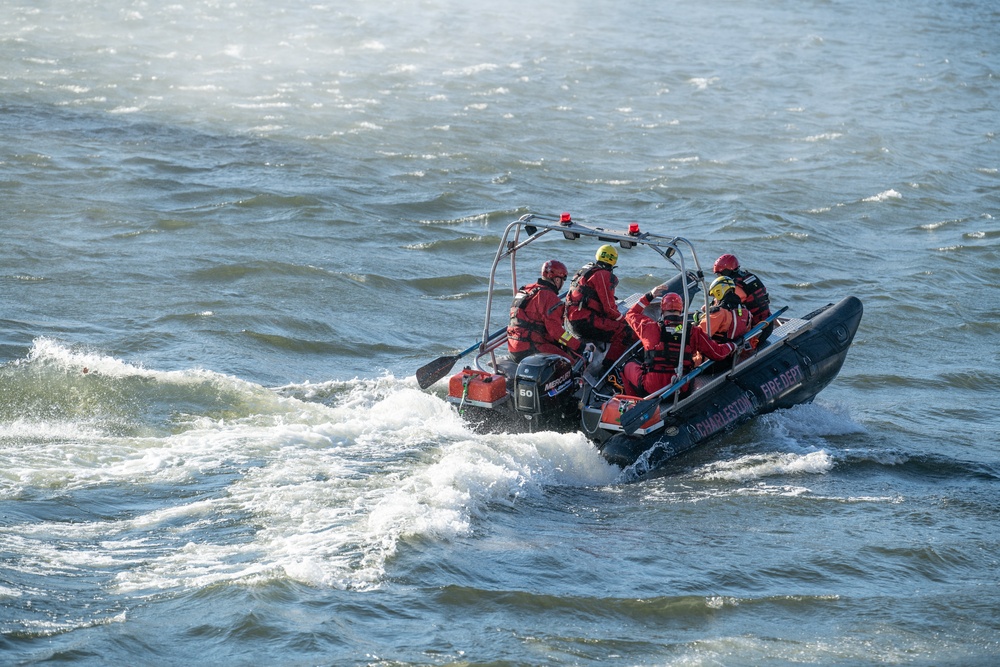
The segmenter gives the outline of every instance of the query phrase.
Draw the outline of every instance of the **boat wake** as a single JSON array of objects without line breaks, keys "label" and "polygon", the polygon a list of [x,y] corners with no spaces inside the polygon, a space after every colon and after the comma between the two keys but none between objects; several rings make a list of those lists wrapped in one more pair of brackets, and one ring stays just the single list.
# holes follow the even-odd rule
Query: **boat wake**
[{"label": "boat wake", "polygon": [[786,453],[773,453],[745,456],[732,460],[716,462],[703,467],[692,473],[692,477],[703,480],[719,480],[731,482],[744,482],[772,477],[780,477],[805,474],[824,474],[832,470],[835,464],[832,456],[825,451],[820,450],[806,454]]},{"label": "boat wake", "polygon": [[[711,462],[697,466],[693,472],[687,471],[692,459],[697,461],[700,454],[694,453],[687,464],[682,461],[676,466],[664,468],[664,472],[673,472],[682,476],[708,480],[743,481],[797,474],[825,474],[834,468],[840,455],[830,453],[829,447],[840,439],[865,433],[864,427],[854,421],[844,407],[810,403],[763,415],[756,421],[729,437],[728,444],[714,451]],[[642,456],[632,465],[624,469],[618,481],[624,483],[637,481],[654,471],[646,463],[646,456]],[[748,447],[755,449],[753,454],[739,454]]]},{"label": "boat wake", "polygon": [[139,596],[227,583],[248,584],[278,580],[345,589],[377,589],[399,544],[407,539],[448,540],[472,533],[495,505],[514,505],[553,486],[599,486],[611,483],[617,473],[581,434],[474,435],[448,402],[418,390],[413,379],[382,378],[268,388],[208,370],[157,371],[49,340],[37,340],[27,357],[0,367],[0,388],[9,399],[0,408],[0,502],[18,506],[17,518],[0,529],[0,549],[20,554],[18,568],[42,588],[47,574],[83,568],[101,578],[107,590]]},{"label": "boat wake", "polygon": [[[690,476],[698,479],[745,483],[773,478],[795,477],[805,475],[824,475],[832,471],[845,458],[845,453],[838,451],[838,443],[843,439],[866,433],[864,427],[854,421],[844,406],[809,403],[764,415],[745,432],[753,439],[749,445],[755,452],[708,463],[696,469]],[[737,448],[744,451],[749,443],[740,443]]]},{"label": "boat wake", "polygon": [[[140,597],[215,586],[290,581],[311,586],[358,590],[380,588],[400,545],[413,541],[447,542],[489,529],[496,510],[547,497],[553,487],[602,488],[622,481],[622,470],[609,465],[582,433],[479,434],[473,431],[444,398],[418,389],[414,378],[385,377],[267,387],[204,369],[156,370],[40,338],[25,358],[0,366],[0,434],[0,503],[10,521],[0,529],[0,549],[17,554],[21,585],[44,590],[49,574],[84,571],[110,593]],[[811,404],[771,413],[729,435],[712,461],[688,458],[687,469],[643,482],[643,493],[668,494],[674,503],[731,495],[774,495],[854,501],[866,499],[838,498],[830,474],[854,466],[877,465],[864,428],[839,407]],[[881,463],[906,471],[906,458]],[[894,502],[891,496],[868,501]]]}]

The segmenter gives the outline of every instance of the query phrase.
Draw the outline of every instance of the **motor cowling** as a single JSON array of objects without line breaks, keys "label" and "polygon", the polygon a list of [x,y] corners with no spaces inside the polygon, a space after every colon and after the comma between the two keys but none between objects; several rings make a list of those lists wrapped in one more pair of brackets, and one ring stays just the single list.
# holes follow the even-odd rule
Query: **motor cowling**
[{"label": "motor cowling", "polygon": [[518,366],[514,384],[514,393],[515,408],[518,412],[530,415],[542,415],[563,410],[565,405],[573,399],[574,378],[572,363],[562,356],[553,354],[536,354],[523,359]]}]

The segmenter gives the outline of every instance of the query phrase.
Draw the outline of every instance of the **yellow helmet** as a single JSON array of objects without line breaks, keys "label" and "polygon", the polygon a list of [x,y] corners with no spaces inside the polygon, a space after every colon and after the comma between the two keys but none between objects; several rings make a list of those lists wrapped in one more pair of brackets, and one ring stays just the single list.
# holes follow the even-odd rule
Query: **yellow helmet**
[{"label": "yellow helmet", "polygon": [[713,281],[709,288],[709,294],[717,301],[721,302],[725,295],[736,287],[735,282],[730,278],[726,276],[720,276]]},{"label": "yellow helmet", "polygon": [[613,267],[616,265],[618,257],[618,251],[611,245],[602,245],[597,251],[595,257],[596,261],[605,263]]}]

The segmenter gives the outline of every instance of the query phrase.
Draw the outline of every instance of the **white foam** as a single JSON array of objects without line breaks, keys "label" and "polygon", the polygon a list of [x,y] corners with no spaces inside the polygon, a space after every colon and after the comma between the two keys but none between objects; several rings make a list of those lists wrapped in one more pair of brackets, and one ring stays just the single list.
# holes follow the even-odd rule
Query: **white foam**
[{"label": "white foam", "polygon": [[810,490],[798,485],[769,485],[762,481],[772,477],[781,477],[826,474],[834,468],[838,458],[829,452],[827,438],[864,432],[863,428],[851,419],[845,407],[805,404],[758,417],[752,426],[756,436],[769,451],[755,453],[726,460],[716,461],[700,467],[688,474],[691,478],[708,481],[715,480],[741,483],[756,482],[753,487],[739,490],[743,493],[789,495],[803,495]]},{"label": "white foam", "polygon": [[694,471],[693,476],[700,479],[744,482],[750,480],[757,480],[769,477],[802,474],[823,474],[830,471],[834,466],[834,459],[826,451],[818,451],[805,454],[781,453],[754,454],[727,461],[714,462]]},{"label": "white foam", "polygon": [[[74,489],[109,483],[181,483],[222,467],[241,465],[287,446],[324,447],[362,431],[366,425],[353,418],[352,405],[332,407],[281,395],[256,384],[205,370],[163,371],[148,370],[105,355],[75,351],[52,341],[38,340],[27,357],[5,368],[8,381],[32,390],[22,404],[10,404],[0,437],[0,497],[16,497],[26,487]],[[182,401],[188,410],[204,406],[202,414],[174,413],[171,424],[159,428],[142,422],[146,405]]]},{"label": "white foam", "polygon": [[[119,435],[89,421],[12,422],[15,446],[3,448],[0,488],[9,498],[27,488],[54,487],[64,493],[87,487],[120,486],[127,491],[145,485],[193,484],[205,492],[167,497],[155,509],[121,518],[77,523],[43,522],[0,530],[3,543],[24,542],[16,551],[38,555],[28,567],[39,573],[94,568],[117,572],[113,583],[119,590],[145,594],[167,589],[201,587],[221,582],[247,582],[289,577],[312,585],[363,589],[381,585],[387,560],[405,538],[448,540],[471,532],[493,504],[514,504],[527,497],[538,497],[548,485],[607,485],[618,473],[581,434],[475,435],[443,398],[418,390],[412,377],[292,385],[270,390],[235,378],[196,369],[172,372],[149,370],[97,353],[74,351],[52,341],[38,341],[19,371],[50,373],[84,385],[96,381],[94,401],[111,400],[121,383],[143,378],[141,400],[184,400],[191,414],[175,418],[173,432]],[[224,417],[213,413],[219,391],[226,392]],[[93,548],[63,548],[85,536]],[[39,424],[50,441],[39,441]],[[199,414],[199,401],[204,401],[207,412]]]},{"label": "white foam", "polygon": [[842,133],[830,132],[828,133],[823,133],[806,137],[804,141],[812,143],[824,141],[834,140],[843,137]]},{"label": "white foam", "polygon": [[474,65],[458,69],[448,70],[444,72],[444,76],[470,76],[484,72],[492,71],[498,69],[498,65],[490,63],[484,63],[482,64]]},{"label": "white foam", "polygon": [[863,199],[864,202],[883,202],[892,199],[901,199],[903,195],[891,188],[890,190],[884,191],[877,194]]},{"label": "white foam", "polygon": [[[415,453],[423,462],[414,467],[408,450],[431,436],[426,421],[400,416],[393,425],[382,421],[376,430],[341,449],[286,451],[270,465],[252,470],[230,488],[227,500],[190,510],[192,517],[211,514],[253,516],[260,527],[251,541],[242,543],[187,543],[182,548],[117,576],[117,586],[126,591],[210,585],[222,581],[253,581],[286,576],[313,585],[363,589],[380,586],[386,563],[402,540],[413,537],[443,541],[470,533],[492,503],[514,504],[522,497],[536,497],[551,484],[608,484],[617,471],[601,459],[594,448],[582,436],[542,433],[523,436],[474,437],[455,419],[437,420],[453,442]],[[157,518],[146,517],[132,522],[177,519],[178,513],[159,512]],[[384,409],[407,397],[392,396],[377,407]],[[382,461],[372,461],[375,453],[382,452]]]},{"label": "white foam", "polygon": [[22,596],[23,592],[17,589],[12,588],[0,585],[0,598],[17,598]]},{"label": "white foam", "polygon": [[692,84],[698,90],[706,90],[709,86],[718,82],[720,77],[693,77],[688,80],[688,83]]},{"label": "white foam", "polygon": [[202,369],[187,369],[179,371],[163,371],[147,369],[140,364],[129,363],[103,353],[70,347],[51,338],[42,337],[34,340],[26,359],[14,361],[14,366],[33,365],[50,367],[82,377],[86,375],[101,376],[108,378],[145,378],[164,383],[187,385],[202,384],[208,382],[222,383],[243,390],[259,386],[235,377],[225,375]]},{"label": "white foam", "polygon": [[866,428],[852,420],[847,406],[815,402],[795,406],[791,408],[760,416],[755,422],[755,426],[763,440],[778,445],[787,450],[809,451],[816,446],[824,446],[825,438],[864,433]]}]

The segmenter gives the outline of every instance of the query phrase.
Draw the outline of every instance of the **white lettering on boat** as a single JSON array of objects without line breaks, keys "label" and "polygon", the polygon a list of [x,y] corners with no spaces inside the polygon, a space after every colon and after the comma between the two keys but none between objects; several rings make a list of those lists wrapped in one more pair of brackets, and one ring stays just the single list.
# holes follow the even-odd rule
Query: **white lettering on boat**
[{"label": "white lettering on boat", "polygon": [[730,425],[744,415],[752,413],[754,405],[746,395],[741,395],[738,399],[725,406],[707,418],[693,425],[700,438],[706,438]]},{"label": "white lettering on boat", "polygon": [[567,371],[563,376],[546,384],[543,389],[550,396],[554,396],[560,393],[568,387],[571,383],[571,372]]},{"label": "white lettering on boat", "polygon": [[787,389],[799,383],[805,378],[801,366],[797,365],[761,385],[760,388],[764,395],[769,400],[779,395]]}]

